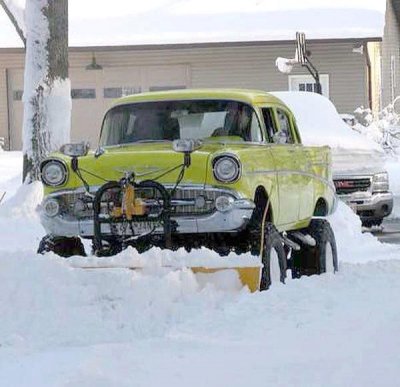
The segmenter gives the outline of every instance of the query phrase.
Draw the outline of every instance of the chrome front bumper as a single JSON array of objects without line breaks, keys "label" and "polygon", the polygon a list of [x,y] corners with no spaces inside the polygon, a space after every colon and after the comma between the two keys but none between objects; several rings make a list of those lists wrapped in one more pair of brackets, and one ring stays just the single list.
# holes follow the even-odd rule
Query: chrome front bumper
[{"label": "chrome front bumper", "polygon": [[369,192],[358,192],[348,195],[341,195],[338,197],[351,207],[359,214],[362,219],[379,219],[388,216],[392,212],[393,206],[393,196],[391,192],[383,193],[378,193],[372,194]]},{"label": "chrome front bumper", "polygon": [[[177,229],[176,233],[182,234],[195,233],[216,233],[233,232],[241,230],[246,226],[252,215],[255,205],[253,201],[245,199],[237,199],[233,201],[232,208],[228,211],[224,212],[216,211],[208,215],[171,217],[177,224]],[[59,236],[65,236],[70,237],[75,236],[88,237],[90,238],[94,236],[94,228],[92,220],[74,221],[65,220],[62,216],[49,217],[41,211],[41,222],[47,233]],[[101,224],[101,230],[103,235],[112,235],[109,224]],[[158,229],[154,230],[154,233],[163,233],[162,226]],[[127,236],[129,234],[127,229]]]}]

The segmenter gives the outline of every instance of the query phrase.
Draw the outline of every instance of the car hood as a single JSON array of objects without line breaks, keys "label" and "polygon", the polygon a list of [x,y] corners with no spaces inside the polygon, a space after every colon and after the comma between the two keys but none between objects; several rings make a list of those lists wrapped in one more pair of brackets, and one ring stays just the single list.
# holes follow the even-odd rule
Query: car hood
[{"label": "car hood", "polygon": [[[164,184],[176,184],[184,159],[184,154],[173,151],[171,142],[163,142],[161,143],[144,143],[107,147],[101,155],[97,157],[93,152],[84,157],[79,158],[79,167],[84,178],[89,186],[98,186],[107,181],[113,181],[121,179],[126,172],[134,172],[137,182],[149,179],[154,179]],[[213,156],[228,149],[232,149],[231,145],[213,142],[203,144],[201,148],[191,153],[191,166],[186,170],[182,184],[205,184]],[[65,186],[56,189],[46,188],[47,193],[61,189],[74,189],[82,186],[82,182],[70,167],[70,158],[60,154],[52,155],[64,160],[69,168],[69,178]]]},{"label": "car hood", "polygon": [[381,152],[372,150],[333,148],[332,151],[332,164],[333,176],[362,175],[371,175],[385,171],[385,155]]}]

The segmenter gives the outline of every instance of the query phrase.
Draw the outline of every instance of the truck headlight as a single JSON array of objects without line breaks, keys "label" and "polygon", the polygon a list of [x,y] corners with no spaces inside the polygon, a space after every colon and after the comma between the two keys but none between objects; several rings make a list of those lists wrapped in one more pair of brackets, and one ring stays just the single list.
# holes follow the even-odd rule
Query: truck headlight
[{"label": "truck headlight", "polygon": [[52,159],[50,160],[45,160],[41,167],[41,179],[43,183],[49,186],[59,186],[65,183],[67,179],[67,171],[66,167],[63,162],[59,160]]},{"label": "truck headlight", "polygon": [[372,191],[375,192],[387,192],[389,189],[389,179],[388,174],[387,172],[383,172],[374,175],[372,181]]},{"label": "truck headlight", "polygon": [[59,204],[57,200],[53,198],[49,198],[48,200],[47,198],[43,204],[43,208],[45,213],[48,217],[54,217],[59,214],[60,208]]},{"label": "truck headlight", "polygon": [[215,178],[219,181],[225,183],[230,183],[236,181],[240,176],[241,169],[239,160],[232,156],[222,156],[217,158],[213,164],[213,170]]}]

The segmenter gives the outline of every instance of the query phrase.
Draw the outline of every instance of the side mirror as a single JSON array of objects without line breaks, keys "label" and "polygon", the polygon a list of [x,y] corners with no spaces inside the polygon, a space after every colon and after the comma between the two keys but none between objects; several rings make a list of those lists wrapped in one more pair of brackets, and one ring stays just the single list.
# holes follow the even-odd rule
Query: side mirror
[{"label": "side mirror", "polygon": [[288,141],[288,137],[286,133],[284,131],[280,130],[274,134],[272,138],[273,142],[273,143],[278,144],[286,144]]},{"label": "side mirror", "polygon": [[99,146],[98,146],[95,152],[94,157],[97,158],[98,158],[105,153],[105,149],[103,147]]},{"label": "side mirror", "polygon": [[187,169],[191,164],[191,153],[200,148],[202,144],[201,140],[195,139],[181,139],[177,140],[174,140],[172,144],[174,152],[184,153],[184,165]]},{"label": "side mirror", "polygon": [[67,156],[73,157],[77,157],[86,156],[88,153],[90,146],[91,145],[87,142],[83,142],[79,143],[75,143],[67,144],[63,145],[60,149],[60,152]]}]

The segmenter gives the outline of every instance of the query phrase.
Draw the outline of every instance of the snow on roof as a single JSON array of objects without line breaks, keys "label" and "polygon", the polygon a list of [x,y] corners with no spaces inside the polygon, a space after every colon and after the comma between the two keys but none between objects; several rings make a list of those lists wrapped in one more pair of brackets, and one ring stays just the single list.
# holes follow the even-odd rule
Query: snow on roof
[{"label": "snow on roof", "polygon": [[[111,7],[109,2],[94,0],[70,0],[69,40],[70,46],[108,46],[138,44],[158,44],[257,41],[293,40],[296,31],[304,31],[308,39],[343,38],[367,38],[383,36],[385,5],[385,0],[304,0],[281,0],[275,3],[268,0],[221,0],[217,1],[207,0],[149,0],[140,3],[129,0],[114,0]],[[0,13],[0,47],[21,46],[21,42],[8,18],[1,8]],[[23,6],[24,0],[7,0],[15,2]]]}]

